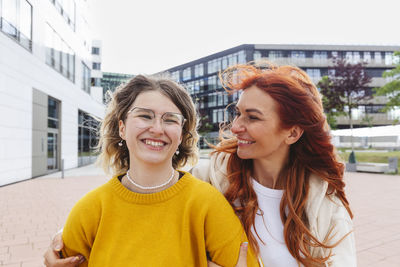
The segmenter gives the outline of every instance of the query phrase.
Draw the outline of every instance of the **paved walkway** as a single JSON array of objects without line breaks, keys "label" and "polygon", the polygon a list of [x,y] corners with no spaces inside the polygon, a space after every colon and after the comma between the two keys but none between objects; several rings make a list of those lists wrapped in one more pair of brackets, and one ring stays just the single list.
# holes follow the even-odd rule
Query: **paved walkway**
[{"label": "paved walkway", "polygon": [[[69,211],[76,201],[87,192],[108,180],[100,170],[91,165],[65,172],[65,179],[61,179],[60,173],[56,173],[46,176],[11,185],[0,187],[0,266],[36,267],[43,266],[42,255],[49,244],[52,236],[63,224]],[[354,221],[357,246],[358,266],[391,267],[400,267],[400,176],[382,175],[359,173],[347,173],[346,178],[348,185],[347,191],[355,217]]]}]

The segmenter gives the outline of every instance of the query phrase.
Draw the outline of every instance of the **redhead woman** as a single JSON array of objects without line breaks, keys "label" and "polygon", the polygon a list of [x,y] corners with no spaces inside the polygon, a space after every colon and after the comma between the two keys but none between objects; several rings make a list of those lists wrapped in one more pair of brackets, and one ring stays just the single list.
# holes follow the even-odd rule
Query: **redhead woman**
[{"label": "redhead woman", "polygon": [[267,65],[260,67],[249,65],[239,65],[226,70],[222,75],[221,80],[230,93],[240,91],[241,95],[235,109],[236,114],[230,126],[231,137],[223,134],[221,141],[216,147],[209,166],[198,166],[193,173],[198,177],[209,181],[217,186],[235,209],[244,226],[252,247],[261,257],[266,266],[286,267],[297,266],[356,266],[356,255],[351,210],[344,190],[345,184],[343,180],[344,165],[338,161],[330,136],[319,93],[305,72],[295,67],[289,66],[278,67]]},{"label": "redhead woman", "polygon": [[[223,193],[234,208],[244,227],[251,246],[262,259],[263,263],[268,267],[317,266],[352,267],[356,266],[356,255],[352,220],[353,216],[344,190],[345,184],[343,179],[344,165],[339,161],[330,139],[329,130],[318,91],[305,72],[296,67],[264,65],[259,67],[248,64],[231,67],[221,74],[221,81],[230,93],[240,92],[240,97],[235,109],[236,114],[232,122],[221,130],[221,140],[212,154],[210,161],[199,164],[192,170],[193,175],[212,184]],[[55,244],[61,244],[59,235]]]},{"label": "redhead woman", "polygon": [[[171,80],[139,75],[134,78],[126,85],[115,92],[107,110],[105,118],[102,123],[100,145],[101,150],[100,159],[105,170],[112,173],[113,177],[110,181],[89,193],[76,203],[69,215],[63,231],[64,247],[61,254],[66,257],[80,253],[87,259],[80,266],[207,266],[208,259],[223,266],[236,266],[239,254],[240,244],[247,240],[240,222],[233,210],[222,194],[209,184],[194,178],[191,174],[177,169],[190,161],[196,160],[197,151],[196,112],[190,97],[183,88]],[[247,265],[258,266],[256,259],[250,253],[247,258]]]}]

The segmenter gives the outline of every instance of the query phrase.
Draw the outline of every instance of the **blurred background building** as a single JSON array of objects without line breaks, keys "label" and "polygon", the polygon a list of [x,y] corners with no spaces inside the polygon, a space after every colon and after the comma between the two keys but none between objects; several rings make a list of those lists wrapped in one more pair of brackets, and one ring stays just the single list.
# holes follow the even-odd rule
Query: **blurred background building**
[{"label": "blurred background building", "polygon": [[[90,1],[80,0],[61,1],[57,0],[0,0],[0,186],[59,170],[63,159],[65,168],[73,168],[91,161],[91,147],[96,141],[95,134],[90,134],[97,124],[93,118],[102,118],[104,113],[103,92],[98,79],[91,83],[91,72],[94,79],[101,78],[100,63],[100,52],[92,57],[92,43],[88,13]],[[93,42],[95,48],[99,43]]]},{"label": "blurred background building", "polygon": [[102,89],[103,87],[103,97],[104,95],[103,102],[107,104],[108,94],[114,92],[116,88],[122,84],[126,83],[135,75],[118,73],[107,72],[103,72],[102,74],[101,85]]},{"label": "blurred background building", "polygon": [[[366,90],[366,94],[373,95],[373,88],[382,86],[388,81],[382,77],[383,72],[394,68],[393,51],[400,50],[400,46],[326,45],[289,45],[257,44],[244,44],[171,68],[167,70],[175,80],[184,84],[194,100],[201,116],[200,130],[208,141],[213,141],[218,135],[218,126],[229,113],[225,108],[227,104],[234,102],[239,98],[237,93],[229,96],[225,93],[218,78],[218,72],[234,64],[265,59],[279,65],[286,64],[298,66],[307,72],[316,85],[324,75],[328,75],[328,68],[333,66],[333,58],[344,58],[351,63],[366,62],[366,72],[373,79]],[[368,114],[371,126],[389,125],[398,120],[400,115],[398,110],[385,113],[381,111],[387,100],[385,96],[375,97],[367,104],[363,105],[353,111],[353,121],[354,127],[361,127],[363,118]],[[337,127],[344,129],[349,127],[348,119],[343,116],[338,118]],[[204,140],[200,140],[202,146],[204,146]]]}]

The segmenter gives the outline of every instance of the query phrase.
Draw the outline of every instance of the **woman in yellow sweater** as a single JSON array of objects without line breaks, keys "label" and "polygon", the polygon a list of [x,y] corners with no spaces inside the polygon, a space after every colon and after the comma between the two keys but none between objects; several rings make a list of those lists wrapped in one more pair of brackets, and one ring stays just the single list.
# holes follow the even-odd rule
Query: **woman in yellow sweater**
[{"label": "woman in yellow sweater", "polygon": [[[194,105],[185,89],[168,79],[138,75],[114,93],[101,126],[100,143],[101,152],[99,159],[105,171],[114,175],[110,181],[85,195],[73,208],[68,218],[63,231],[64,246],[62,253],[64,257],[80,254],[87,259],[80,266],[207,266],[207,258],[222,266],[234,266],[238,259],[240,244],[247,240],[239,220],[222,194],[209,184],[196,179],[189,173],[175,170],[189,162],[195,164],[197,152],[196,114]],[[247,258],[248,267],[258,265],[251,251]]]}]

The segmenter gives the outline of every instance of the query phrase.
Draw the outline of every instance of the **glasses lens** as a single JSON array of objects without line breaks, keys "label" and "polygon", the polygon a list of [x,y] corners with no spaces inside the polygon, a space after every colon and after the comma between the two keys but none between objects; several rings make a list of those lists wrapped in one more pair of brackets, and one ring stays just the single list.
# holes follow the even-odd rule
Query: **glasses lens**
[{"label": "glasses lens", "polygon": [[167,125],[177,125],[181,126],[183,123],[183,116],[179,114],[175,113],[170,113],[166,112],[162,117],[163,123],[165,123]]},{"label": "glasses lens", "polygon": [[151,125],[155,116],[154,117],[154,112],[150,110],[138,108],[134,108],[131,113],[132,117],[135,119],[135,123],[136,127],[141,128],[145,128]]},{"label": "glasses lens", "polygon": [[[154,123],[156,117],[154,111],[153,111],[149,109],[139,108],[136,107],[130,111],[130,114],[135,121],[135,123],[136,127],[140,128],[144,128],[149,127]],[[169,112],[165,112],[161,117],[161,121],[163,126],[182,126],[184,122],[184,116],[178,113]]]}]

